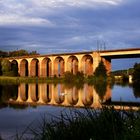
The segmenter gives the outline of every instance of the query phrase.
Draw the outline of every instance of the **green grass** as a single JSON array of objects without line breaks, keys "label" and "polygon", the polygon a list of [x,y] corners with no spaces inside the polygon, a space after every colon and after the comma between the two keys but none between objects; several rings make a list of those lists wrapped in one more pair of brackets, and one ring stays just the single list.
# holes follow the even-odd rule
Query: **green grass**
[{"label": "green grass", "polygon": [[9,83],[13,84],[26,83],[41,83],[45,82],[50,83],[58,83],[59,81],[59,83],[63,81],[63,78],[45,78],[31,77],[14,77],[0,76],[0,83],[2,84],[6,83],[4,84],[9,84]]},{"label": "green grass", "polygon": [[31,126],[26,129],[22,135],[17,135],[16,140],[28,139],[27,133],[28,135],[29,133],[33,140],[106,140],[132,140],[136,139],[136,140],[140,139],[140,113],[138,110],[137,112],[120,110],[115,110],[113,107],[109,108],[104,107],[100,110],[86,109],[83,111],[71,111],[71,109],[69,113],[63,112],[62,113],[58,118],[58,116],[53,118],[51,122],[48,122],[46,117],[45,116],[42,118],[42,122],[39,122],[37,128],[31,127]]},{"label": "green grass", "polygon": [[62,77],[47,77],[49,78],[43,77],[16,77],[4,76],[0,76],[0,84],[7,84],[11,83],[12,84],[27,83],[44,83],[42,82],[51,83],[64,83],[68,85],[72,85],[70,86],[76,85],[76,87],[81,88],[85,82],[86,83],[87,83],[92,85],[98,82],[107,82],[108,84],[112,82],[111,80],[108,80],[109,78],[106,80],[102,79],[98,79],[95,77],[77,77],[75,76],[71,77],[73,76],[64,77],[60,78]]}]

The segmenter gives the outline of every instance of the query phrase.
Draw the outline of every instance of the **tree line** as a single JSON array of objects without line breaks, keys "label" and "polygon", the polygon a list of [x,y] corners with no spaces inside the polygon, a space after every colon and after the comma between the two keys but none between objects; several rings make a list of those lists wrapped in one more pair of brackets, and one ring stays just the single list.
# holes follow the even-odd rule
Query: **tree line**
[{"label": "tree line", "polygon": [[128,69],[122,70],[118,70],[111,72],[114,76],[128,75],[132,75],[134,71],[134,68],[130,68]]},{"label": "tree line", "polygon": [[124,80],[128,80],[128,76],[131,75],[132,75],[134,83],[135,82],[140,82],[140,63],[135,63],[133,67],[134,68],[130,68],[126,70],[119,70],[111,72],[112,75],[115,76],[122,76]]},{"label": "tree line", "polygon": [[40,54],[36,52],[38,51],[32,51],[30,52],[26,50],[22,49],[20,50],[10,51],[8,52],[0,50],[0,56],[1,58],[10,57],[23,56],[33,55],[37,55]]}]

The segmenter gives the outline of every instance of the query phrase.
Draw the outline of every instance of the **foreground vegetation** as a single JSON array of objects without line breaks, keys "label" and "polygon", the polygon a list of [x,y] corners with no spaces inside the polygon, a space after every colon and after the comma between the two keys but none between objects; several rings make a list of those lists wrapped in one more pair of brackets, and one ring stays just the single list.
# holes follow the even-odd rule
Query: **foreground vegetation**
[{"label": "foreground vegetation", "polygon": [[34,140],[70,140],[74,139],[81,140],[105,140],[103,139],[110,140],[129,140],[140,139],[140,111],[132,111],[116,110],[112,107],[110,108],[104,107],[100,110],[97,110],[87,109],[80,111],[77,110],[68,112],[62,112],[60,116],[54,117],[51,122],[46,119],[48,118],[44,116],[39,124],[36,128],[30,126],[20,135],[21,134],[16,134],[16,138],[14,139],[20,140],[25,139],[29,139],[29,133],[31,138]]}]

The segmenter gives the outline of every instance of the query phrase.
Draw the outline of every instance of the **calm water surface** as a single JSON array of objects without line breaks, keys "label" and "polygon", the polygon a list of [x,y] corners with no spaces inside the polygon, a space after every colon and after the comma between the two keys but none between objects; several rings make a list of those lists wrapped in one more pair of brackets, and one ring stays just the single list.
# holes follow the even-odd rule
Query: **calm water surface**
[{"label": "calm water surface", "polygon": [[8,139],[13,139],[10,137],[14,135],[18,132],[21,132],[26,129],[27,126],[31,125],[38,127],[38,121],[45,115],[49,121],[52,117],[52,115],[59,116],[62,111],[68,112],[69,108],[74,109],[74,108],[82,110],[83,107],[100,108],[102,103],[114,104],[116,105],[120,103],[129,106],[131,105],[140,106],[140,90],[127,85],[128,86],[114,85],[111,90],[110,85],[94,86],[90,86],[86,84],[79,88],[66,86],[62,84],[53,85],[53,84],[31,84],[9,85],[0,85],[0,134],[3,138]]}]

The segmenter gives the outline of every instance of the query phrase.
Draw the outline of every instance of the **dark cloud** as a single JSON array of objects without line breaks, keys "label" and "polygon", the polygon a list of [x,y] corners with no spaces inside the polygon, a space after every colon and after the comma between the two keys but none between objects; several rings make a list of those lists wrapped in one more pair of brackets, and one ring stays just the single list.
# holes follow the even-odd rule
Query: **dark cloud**
[{"label": "dark cloud", "polygon": [[[80,1],[77,1],[77,6],[71,5],[74,3],[67,3],[63,0],[59,6],[57,2],[54,4],[48,1],[49,6],[47,7],[40,5],[43,0],[39,1],[41,2],[31,0],[28,2],[27,0],[19,2],[19,0],[16,6],[16,0],[13,0],[15,3],[12,8],[8,4],[9,0],[6,0],[6,4],[2,7],[0,5],[0,12],[1,16],[0,25],[0,50],[13,50],[20,49],[35,50],[42,54],[47,53],[83,51],[93,50],[97,50],[97,41],[105,43],[107,49],[131,48],[140,47],[140,27],[139,29],[140,21],[140,11],[139,4],[140,6],[140,1],[136,0],[128,0],[118,3],[114,0],[114,4],[107,5],[106,3],[98,5],[99,6],[85,4],[85,6],[78,5]],[[64,4],[64,6],[61,5]]]}]

